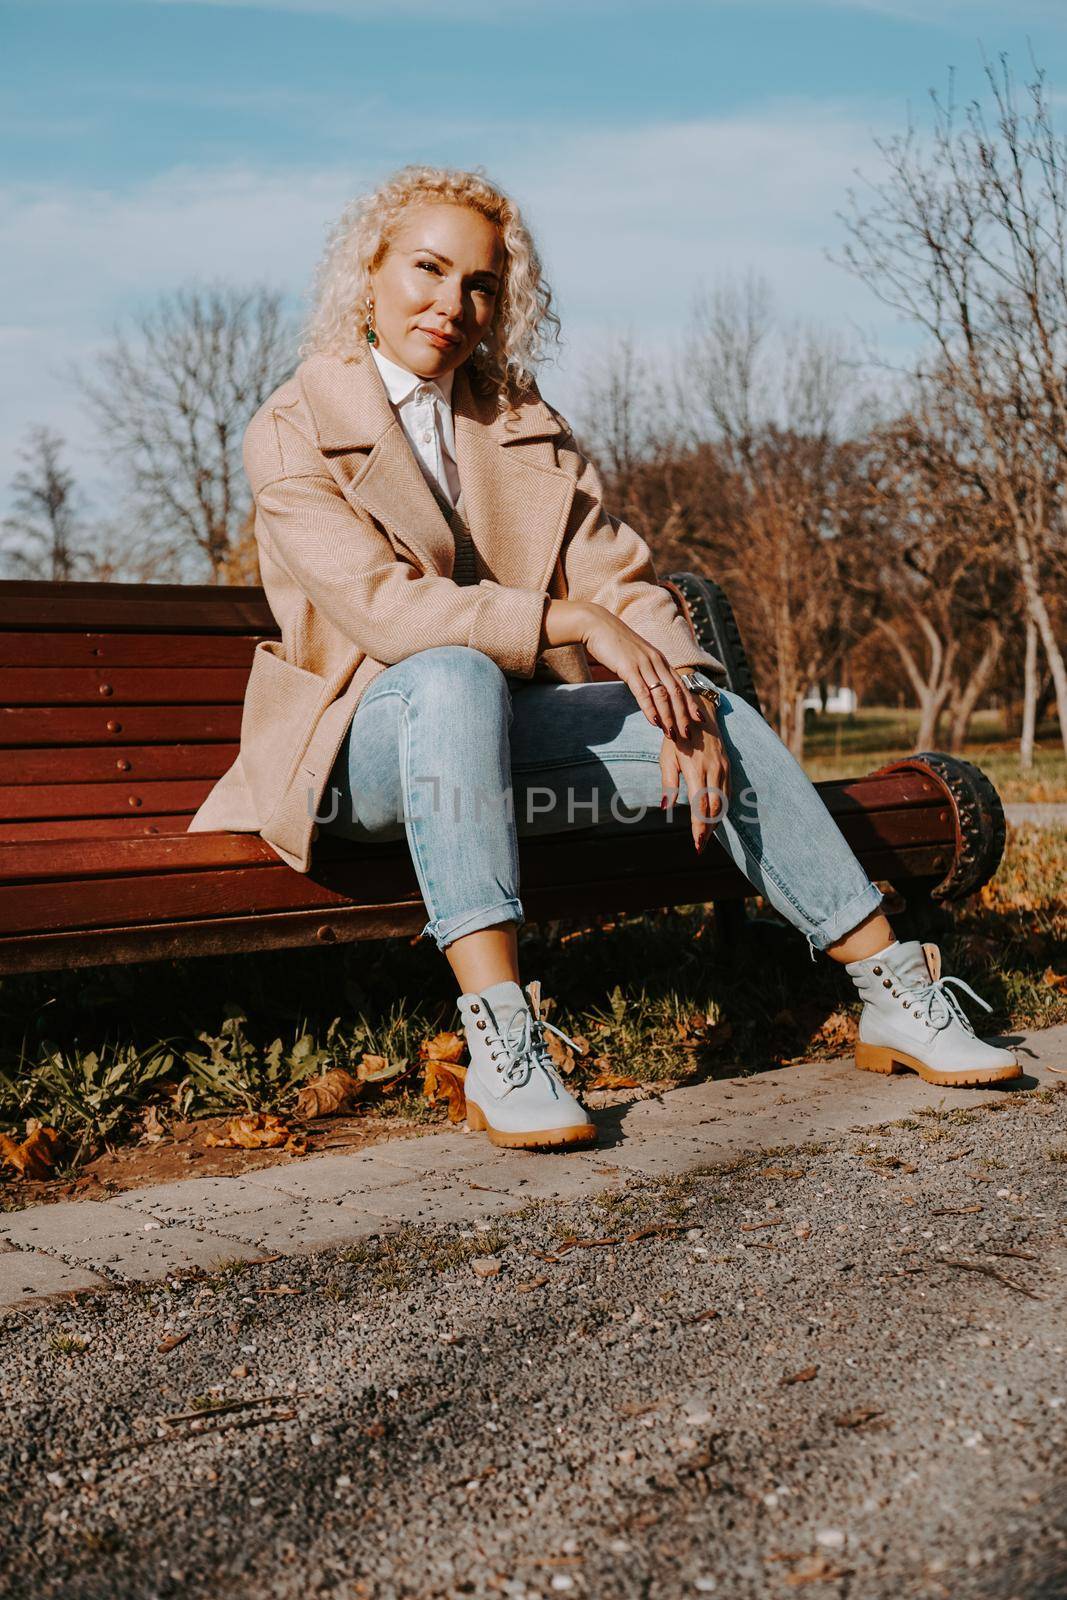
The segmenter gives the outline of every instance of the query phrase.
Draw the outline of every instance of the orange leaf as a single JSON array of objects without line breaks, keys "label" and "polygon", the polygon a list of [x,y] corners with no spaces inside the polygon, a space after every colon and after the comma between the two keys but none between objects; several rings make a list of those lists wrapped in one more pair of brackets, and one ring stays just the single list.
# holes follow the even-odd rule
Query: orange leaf
[{"label": "orange leaf", "polygon": [[338,1114],[347,1109],[363,1093],[363,1085],[358,1078],[342,1068],[335,1068],[306,1084],[300,1089],[293,1114],[300,1120]]},{"label": "orange leaf", "polygon": [[639,1086],[639,1080],[628,1075],[607,1071],[603,1071],[591,1082],[586,1086],[590,1090],[605,1090],[633,1088]]},{"label": "orange leaf", "polygon": [[5,1134],[0,1133],[0,1158],[15,1169],[21,1176],[31,1179],[43,1179],[49,1177],[57,1159],[62,1142],[62,1136],[56,1129],[42,1126],[36,1118],[27,1121],[27,1138],[20,1144]]},{"label": "orange leaf", "polygon": [[386,1056],[364,1053],[357,1067],[356,1077],[363,1083],[377,1083],[386,1081],[399,1075],[400,1069],[393,1066]]},{"label": "orange leaf", "polygon": [[856,1035],[856,1023],[854,1018],[846,1012],[833,1012],[821,1025],[814,1037],[815,1041],[830,1047],[843,1048],[853,1043]]},{"label": "orange leaf", "polygon": [[1042,981],[1047,985],[1055,989],[1067,990],[1067,974],[1056,972],[1050,965],[1044,973]]},{"label": "orange leaf", "polygon": [[441,1031],[429,1039],[420,1042],[419,1051],[423,1060],[451,1064],[459,1063],[466,1049],[466,1040],[464,1034],[451,1031]]},{"label": "orange leaf", "polygon": [[465,1115],[465,1098],[463,1085],[465,1077],[465,1069],[455,1064],[449,1064],[429,1058],[425,1063],[423,1087],[424,1096],[430,1105],[447,1101],[449,1120],[457,1124]]},{"label": "orange leaf", "polygon": [[555,1034],[546,1031],[544,1036],[547,1044],[547,1048],[550,1058],[559,1071],[565,1074],[571,1073],[575,1066],[575,1055],[568,1045]]},{"label": "orange leaf", "polygon": [[276,1115],[259,1112],[229,1119],[222,1134],[209,1133],[204,1141],[207,1146],[254,1149],[282,1146],[290,1139],[290,1130],[286,1123]]}]

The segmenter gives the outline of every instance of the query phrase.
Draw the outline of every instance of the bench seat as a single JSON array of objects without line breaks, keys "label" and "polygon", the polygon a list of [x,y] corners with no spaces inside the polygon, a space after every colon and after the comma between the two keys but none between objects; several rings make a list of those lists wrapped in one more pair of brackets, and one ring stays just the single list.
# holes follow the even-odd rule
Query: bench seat
[{"label": "bench seat", "polygon": [[[279,635],[261,589],[7,581],[0,591],[0,973],[304,945],[418,933],[428,918],[405,841],[362,845],[324,835],[315,843],[310,874],[295,873],[257,835],[186,832],[192,814],[237,754],[242,700],[255,643]],[[978,888],[994,870],[1003,846],[1003,816],[995,793],[974,767],[945,756],[920,756],[862,778],[817,786],[870,877],[950,899]],[[686,825],[667,828],[658,816],[649,832],[634,824],[613,835],[590,828],[521,842],[522,899],[529,920],[695,903],[739,903],[755,891],[714,844],[697,858]],[[688,615],[701,642],[727,664],[732,688],[755,700],[750,668],[726,600],[708,579],[680,573],[663,580]]]}]

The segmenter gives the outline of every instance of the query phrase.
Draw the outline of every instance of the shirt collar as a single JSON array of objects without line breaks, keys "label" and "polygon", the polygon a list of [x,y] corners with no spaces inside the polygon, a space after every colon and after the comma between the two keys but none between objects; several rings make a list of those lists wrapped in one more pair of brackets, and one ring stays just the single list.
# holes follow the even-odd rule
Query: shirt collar
[{"label": "shirt collar", "polygon": [[385,357],[376,346],[371,346],[371,353],[380,373],[389,398],[392,404],[399,405],[409,397],[417,387],[424,384],[436,392],[439,398],[450,408],[455,370],[450,370],[438,380],[423,378]]}]

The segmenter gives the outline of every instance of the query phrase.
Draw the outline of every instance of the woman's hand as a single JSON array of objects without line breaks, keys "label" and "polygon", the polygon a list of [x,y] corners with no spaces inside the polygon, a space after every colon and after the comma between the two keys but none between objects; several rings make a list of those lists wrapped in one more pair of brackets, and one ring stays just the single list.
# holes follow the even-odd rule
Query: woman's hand
[{"label": "woman's hand", "polygon": [[699,854],[724,814],[730,797],[730,769],[713,707],[705,701],[705,722],[693,729],[691,737],[679,740],[665,737],[660,754],[660,767],[667,804],[673,805],[678,798],[680,776],[684,777],[690,808],[694,844]]},{"label": "woman's hand", "polygon": [[606,608],[592,603],[582,627],[581,641],[595,658],[628,686],[641,709],[651,723],[670,737],[685,738],[693,728],[700,726],[705,715],[706,702],[686,689],[662,653]]}]

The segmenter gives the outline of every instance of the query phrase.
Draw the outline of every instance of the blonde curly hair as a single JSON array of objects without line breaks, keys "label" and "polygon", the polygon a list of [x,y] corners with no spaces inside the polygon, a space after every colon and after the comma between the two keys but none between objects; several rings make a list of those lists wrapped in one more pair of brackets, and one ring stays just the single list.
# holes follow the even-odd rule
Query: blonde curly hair
[{"label": "blonde curly hair", "polygon": [[400,217],[412,203],[449,203],[467,206],[498,227],[506,255],[493,323],[468,360],[504,411],[534,386],[533,367],[545,359],[545,344],[549,335],[559,344],[560,320],[552,308],[552,292],[544,277],[539,255],[517,205],[486,177],[482,168],[467,171],[413,164],[401,168],[373,190],[351,200],[328,235],[327,247],[316,271],[312,311],[298,352],[301,358],[322,351],[362,360],[367,353],[369,279],[387,252]]}]

